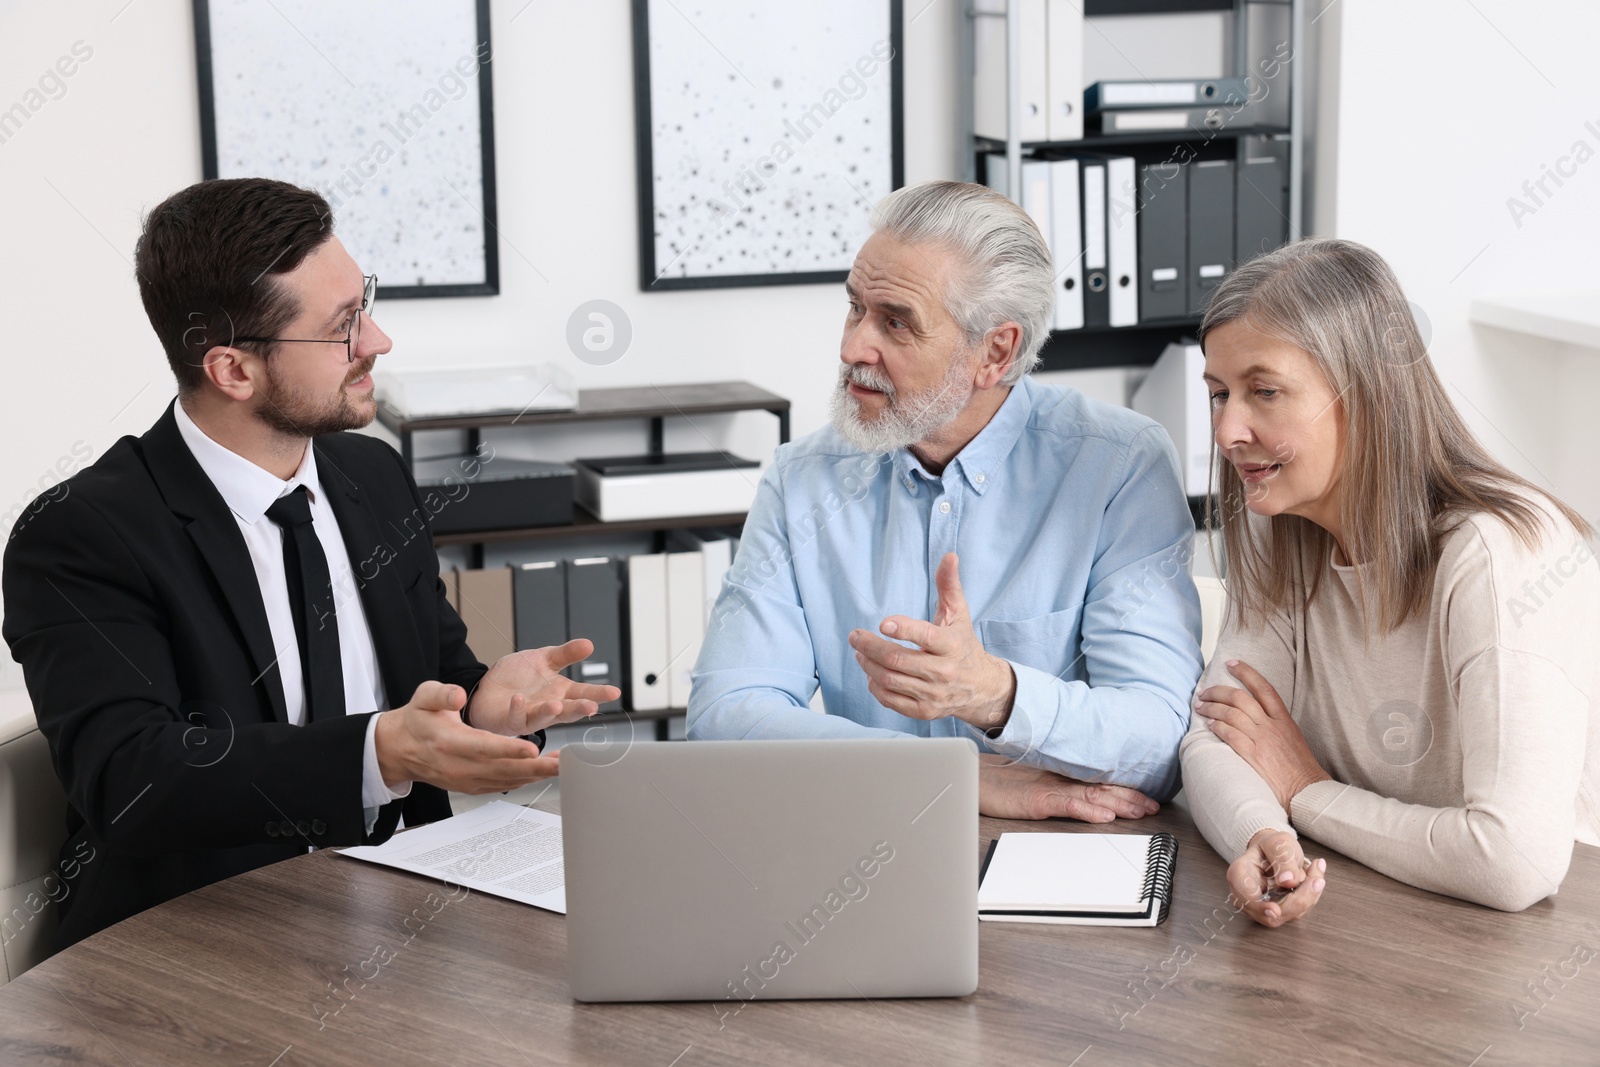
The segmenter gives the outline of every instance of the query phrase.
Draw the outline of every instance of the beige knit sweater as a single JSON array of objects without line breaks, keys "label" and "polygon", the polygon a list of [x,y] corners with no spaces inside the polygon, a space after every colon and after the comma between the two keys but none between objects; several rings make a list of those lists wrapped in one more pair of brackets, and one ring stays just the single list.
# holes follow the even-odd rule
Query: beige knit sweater
[{"label": "beige knit sweater", "polygon": [[1228,673],[1227,659],[1251,663],[1274,685],[1331,780],[1303,789],[1285,813],[1264,780],[1196,715],[1180,748],[1184,787],[1195,821],[1211,845],[1231,863],[1263,827],[1296,831],[1399,881],[1493,907],[1518,911],[1556,892],[1570,862],[1574,840],[1600,845],[1600,584],[1600,565],[1575,528],[1540,499],[1535,503],[1550,519],[1542,548],[1531,553],[1513,531],[1487,513],[1470,518],[1446,538],[1427,609],[1388,635],[1374,635],[1365,647],[1356,568],[1328,563],[1312,604],[1273,616],[1266,625],[1240,630],[1230,616],[1198,687],[1241,684]]}]

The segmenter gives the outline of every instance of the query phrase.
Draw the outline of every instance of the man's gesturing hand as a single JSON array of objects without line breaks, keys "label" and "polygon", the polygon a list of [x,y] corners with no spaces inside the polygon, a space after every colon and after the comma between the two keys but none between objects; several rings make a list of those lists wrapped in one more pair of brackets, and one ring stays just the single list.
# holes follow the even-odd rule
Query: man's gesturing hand
[{"label": "man's gesturing hand", "polygon": [[1127,787],[1080,782],[1031,765],[1019,764],[1004,756],[986,754],[980,756],[979,803],[980,814],[996,818],[1019,819],[1071,818],[1094,823],[1110,822],[1118,818],[1139,818],[1159,811],[1159,804],[1136,790]]},{"label": "man's gesturing hand", "polygon": [[473,794],[507,791],[557,774],[559,765],[556,755],[542,756],[537,746],[520,738],[500,736],[462,723],[459,712],[467,696],[461,687],[430,680],[421,684],[408,705],[379,714],[375,735],[375,748],[382,778],[391,788],[412,781],[421,781],[444,789]]},{"label": "man's gesturing hand", "polygon": [[474,692],[467,715],[468,722],[479,729],[508,736],[524,736],[558,723],[569,723],[596,713],[599,704],[620,698],[620,690],[615,686],[578,683],[560,674],[560,670],[593,654],[593,643],[586,639],[574,639],[562,645],[522,651],[501,658],[489,669]]},{"label": "man's gesturing hand", "polygon": [[1017,684],[1010,663],[987,653],[978,639],[960,585],[956,553],[945,554],[935,575],[939,596],[937,617],[930,622],[899,615],[888,616],[879,626],[884,635],[912,642],[919,647],[910,649],[861,629],[850,632],[849,642],[869,679],[868,690],[883,706],[914,719],[930,720],[953,716],[985,731],[1003,727],[1009,718]]}]

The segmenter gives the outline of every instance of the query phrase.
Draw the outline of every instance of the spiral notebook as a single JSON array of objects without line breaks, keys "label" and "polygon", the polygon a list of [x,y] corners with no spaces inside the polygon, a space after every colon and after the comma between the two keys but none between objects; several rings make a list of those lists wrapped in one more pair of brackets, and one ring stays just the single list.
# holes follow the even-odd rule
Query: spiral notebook
[{"label": "spiral notebook", "polygon": [[1114,926],[1157,926],[1166,919],[1170,906],[1178,843],[1171,834],[1140,835],[1130,834],[1029,832],[1003,834],[991,845],[981,867],[978,906],[980,920]]}]

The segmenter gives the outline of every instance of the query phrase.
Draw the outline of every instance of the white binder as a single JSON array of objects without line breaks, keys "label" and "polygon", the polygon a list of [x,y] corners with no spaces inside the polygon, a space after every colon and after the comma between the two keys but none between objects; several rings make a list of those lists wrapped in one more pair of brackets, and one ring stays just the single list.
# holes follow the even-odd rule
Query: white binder
[{"label": "white binder", "polygon": [[1052,237],[1050,164],[1046,161],[1025,158],[1022,162],[1022,208],[1033,219],[1047,245]]},{"label": "white binder", "polygon": [[1138,324],[1138,297],[1139,287],[1138,260],[1136,167],[1133,157],[1112,156],[1106,158],[1106,205],[1107,259],[1109,294],[1109,322],[1112,327]]},{"label": "white binder", "polygon": [[[1048,246],[1058,289],[1054,329],[1074,329],[1083,326],[1082,272],[1084,246],[1081,239],[1079,187],[1079,165],[1077,160],[1044,161],[1025,158],[1022,162],[1022,206],[1038,227]],[[985,158],[985,175],[988,186],[1004,195],[1010,195],[1007,187],[1008,161],[1004,154],[990,153]]]},{"label": "white binder", "polygon": [[669,549],[676,551],[693,551],[701,554],[704,574],[704,603],[706,620],[709,625],[711,611],[720,592],[726,572],[731,568],[735,540],[712,531],[677,530],[669,533]]},{"label": "white binder", "polygon": [[[1007,80],[1006,19],[1002,17],[977,17],[974,28],[974,131],[977,135],[998,140],[1007,139]],[[1049,102],[1049,59],[1047,55],[1047,33],[1046,0],[1021,0],[1021,46],[1020,69],[1021,95],[1020,140],[1037,142],[1050,139],[1047,117]],[[1006,0],[974,0],[973,11],[1005,14]]]},{"label": "white binder", "polygon": [[[1053,230],[1051,219],[1051,189],[1048,162],[1025,158],[1021,162],[1020,205],[1033,221],[1049,248]],[[1004,175],[1008,173],[1008,162],[1004,154],[991,154],[991,173],[998,173],[1004,182]],[[1003,185],[997,190],[1009,195]],[[1050,249],[1052,259],[1055,253]]]},{"label": "white binder", "polygon": [[993,190],[1008,198],[1010,194],[1008,180],[1008,159],[1003,153],[989,153],[984,158],[984,176],[986,185]]},{"label": "white binder", "polygon": [[630,708],[635,711],[661,710],[669,707],[668,646],[667,557],[663,554],[639,554],[628,557],[629,646],[630,656]]},{"label": "white binder", "polygon": [[727,538],[702,542],[702,554],[705,571],[705,597],[706,617],[708,624],[711,610],[720,594],[725,577],[732,564],[734,544],[733,540]]},{"label": "white binder", "polygon": [[1104,270],[1107,264],[1106,175],[1106,165],[1097,159],[1085,162],[1082,170],[1084,226],[1083,231],[1085,252],[1084,267],[1089,270]]},{"label": "white binder", "polygon": [[1047,118],[1048,139],[1052,141],[1080,140],[1084,133],[1083,57],[1084,16],[1080,0],[1048,0],[1047,23],[1049,108]]},{"label": "white binder", "polygon": [[1051,196],[1051,231],[1049,238],[1056,284],[1056,310],[1054,324],[1055,330],[1078,329],[1084,325],[1083,298],[1083,270],[1084,246],[1082,238],[1079,160],[1065,159],[1050,162]]},{"label": "white binder", "polygon": [[1181,478],[1186,496],[1203,498],[1208,493],[1213,456],[1209,390],[1202,376],[1204,369],[1204,354],[1198,343],[1169,343],[1134,393],[1129,407],[1162,423],[1178,451]]},{"label": "white binder", "polygon": [[665,566],[667,588],[666,609],[668,652],[668,707],[687,708],[691,686],[691,673],[700,653],[706,626],[704,559],[700,552],[676,552],[667,554]]}]

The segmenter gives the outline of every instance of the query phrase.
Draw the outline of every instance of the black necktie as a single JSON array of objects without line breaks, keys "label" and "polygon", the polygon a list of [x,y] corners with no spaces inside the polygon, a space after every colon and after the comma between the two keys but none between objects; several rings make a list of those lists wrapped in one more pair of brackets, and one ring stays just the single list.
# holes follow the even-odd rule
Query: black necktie
[{"label": "black necktie", "polygon": [[304,722],[330,720],[345,715],[344,691],[335,602],[326,557],[314,529],[306,487],[302,486],[275,501],[266,511],[267,516],[283,530],[283,549],[288,591],[300,652],[306,704]]}]

